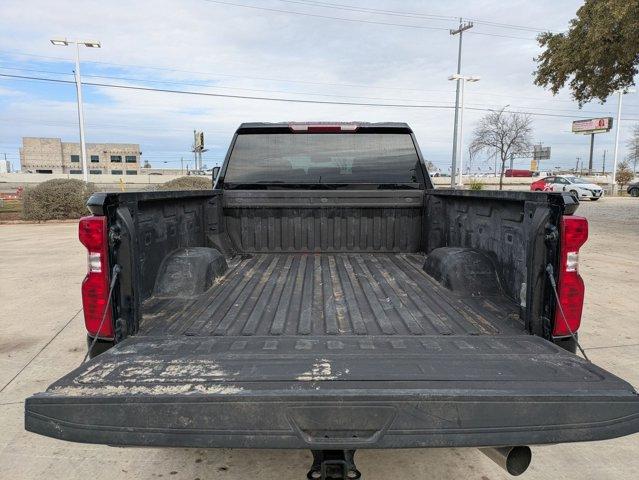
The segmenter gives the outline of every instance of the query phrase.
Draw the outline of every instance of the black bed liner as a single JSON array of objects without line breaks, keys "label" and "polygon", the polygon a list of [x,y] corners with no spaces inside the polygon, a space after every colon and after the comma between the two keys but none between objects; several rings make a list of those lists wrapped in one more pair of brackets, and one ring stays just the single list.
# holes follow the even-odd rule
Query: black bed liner
[{"label": "black bed liner", "polygon": [[515,334],[522,333],[523,325],[518,319],[518,305],[503,295],[476,297],[455,294],[441,286],[423,271],[424,256],[416,254],[324,254],[268,254],[246,255],[232,266],[215,288],[196,298],[152,298],[145,304],[145,314],[140,329],[142,334],[162,335],[169,334],[198,336],[207,335],[392,335]]},{"label": "black bed liner", "polygon": [[263,254],[244,256],[207,294],[191,299],[150,299],[139,335],[129,338],[57,381],[44,393],[28,398],[26,404],[26,429],[42,434],[73,441],[118,445],[324,449],[520,445],[603,439],[631,433],[639,429],[639,397],[628,383],[541,338],[526,334],[517,316],[517,305],[505,297],[477,298],[452,294],[422,272],[423,256],[412,254]]}]

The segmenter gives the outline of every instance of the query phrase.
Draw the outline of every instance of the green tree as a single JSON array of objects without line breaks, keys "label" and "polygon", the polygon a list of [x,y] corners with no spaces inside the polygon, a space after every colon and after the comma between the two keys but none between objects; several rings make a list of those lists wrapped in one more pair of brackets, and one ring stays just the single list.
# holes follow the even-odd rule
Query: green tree
[{"label": "green tree", "polygon": [[538,36],[538,43],[545,51],[535,59],[538,68],[535,73],[535,84],[549,89],[555,94],[563,87],[568,84],[575,100],[581,105],[596,98],[603,102],[614,92],[634,85],[634,77],[638,74],[639,54],[639,0],[586,0],[585,4],[577,11],[577,17],[571,20],[568,31],[563,33],[545,32]]}]

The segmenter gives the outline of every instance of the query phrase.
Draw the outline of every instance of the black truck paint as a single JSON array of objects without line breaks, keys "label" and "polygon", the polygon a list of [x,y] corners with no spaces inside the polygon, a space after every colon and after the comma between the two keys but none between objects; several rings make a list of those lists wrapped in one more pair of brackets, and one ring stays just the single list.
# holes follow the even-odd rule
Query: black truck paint
[{"label": "black truck paint", "polygon": [[[308,448],[317,451],[381,448],[528,445],[606,439],[639,431],[639,398],[631,385],[557,345],[561,340],[551,338],[555,307],[544,267],[557,264],[558,218],[574,213],[577,206],[571,195],[524,192],[434,190],[421,159],[413,187],[374,185],[307,185],[292,189],[263,185],[226,187],[225,176],[237,135],[266,132],[291,133],[285,124],[243,124],[235,135],[215,188],[210,191],[95,194],[88,203],[92,213],[109,219],[109,264],[122,267],[113,296],[116,341],[100,343],[106,350],[26,401],[26,430],[64,440],[115,445],[263,448]],[[405,124],[363,124],[357,132],[402,132],[413,135]]]}]

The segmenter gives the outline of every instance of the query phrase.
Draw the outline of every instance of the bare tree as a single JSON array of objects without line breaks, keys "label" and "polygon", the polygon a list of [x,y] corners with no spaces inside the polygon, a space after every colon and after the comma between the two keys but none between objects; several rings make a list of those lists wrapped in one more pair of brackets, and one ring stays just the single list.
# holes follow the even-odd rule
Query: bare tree
[{"label": "bare tree", "polygon": [[639,161],[639,124],[634,126],[633,132],[630,139],[628,140],[627,145],[628,151],[627,160],[632,163],[633,167],[632,168],[633,175],[637,170],[637,164]]},{"label": "bare tree", "polygon": [[632,180],[634,176],[633,172],[631,172],[627,161],[623,161],[617,166],[616,176],[615,180],[619,185],[621,189],[628,183]]},{"label": "bare tree", "polygon": [[470,152],[473,157],[480,152],[487,153],[491,158],[495,158],[501,161],[501,168],[499,190],[503,189],[503,178],[506,161],[512,155],[518,155],[531,150],[532,146],[532,121],[529,115],[507,112],[503,110],[491,112],[482,118],[473,133],[473,139],[470,146]]}]

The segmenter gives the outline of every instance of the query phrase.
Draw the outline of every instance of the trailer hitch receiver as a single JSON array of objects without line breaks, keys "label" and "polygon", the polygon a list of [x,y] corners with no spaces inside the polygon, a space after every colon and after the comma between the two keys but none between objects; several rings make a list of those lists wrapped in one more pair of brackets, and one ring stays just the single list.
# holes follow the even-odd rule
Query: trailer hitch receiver
[{"label": "trailer hitch receiver", "polygon": [[355,450],[312,450],[313,458],[313,464],[307,475],[307,480],[357,480],[361,478],[361,473],[357,469],[354,462],[354,458]]}]

